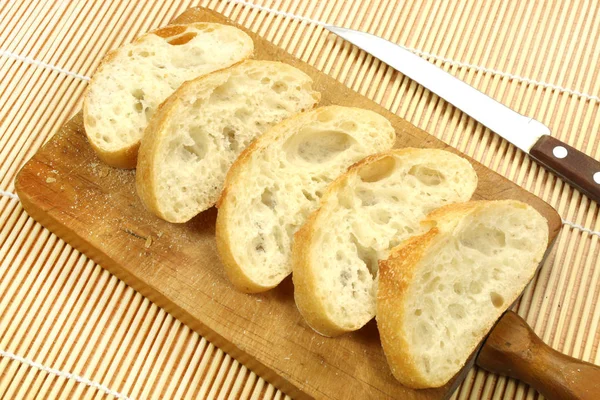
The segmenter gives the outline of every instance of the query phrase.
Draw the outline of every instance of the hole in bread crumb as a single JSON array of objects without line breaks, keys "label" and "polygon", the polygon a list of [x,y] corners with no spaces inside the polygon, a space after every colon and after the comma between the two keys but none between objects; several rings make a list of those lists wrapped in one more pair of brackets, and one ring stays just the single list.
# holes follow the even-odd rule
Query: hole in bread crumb
[{"label": "hole in bread crumb", "polygon": [[234,151],[238,151],[239,145],[236,138],[236,131],[233,127],[229,126],[227,126],[223,128],[223,134],[227,140],[229,149]]},{"label": "hole in bread crumb", "polygon": [[440,279],[440,278],[441,277],[437,276],[427,283],[427,284],[424,289],[424,293],[429,294],[427,293],[432,293],[433,291],[437,289]]},{"label": "hole in bread crumb", "polygon": [[107,143],[111,143],[112,142],[112,138],[107,135],[103,135],[102,138],[103,141]]},{"label": "hole in bread crumb", "polygon": [[247,76],[254,80],[258,80],[263,74],[262,72],[252,68],[248,68],[245,73],[246,73]]},{"label": "hole in bread crumb", "polygon": [[356,192],[356,197],[361,200],[361,204],[366,207],[371,206],[377,204],[377,199],[373,191],[369,190],[361,189]]},{"label": "hole in bread crumb", "polygon": [[154,34],[160,37],[165,38],[175,36],[184,33],[186,30],[186,26],[182,25],[175,25],[173,26],[167,26],[163,28],[158,29],[152,32]]},{"label": "hole in bread crumb", "polygon": [[264,243],[261,237],[255,237],[252,243],[253,246],[255,251],[260,253],[264,253],[265,252]]},{"label": "hole in bread crumb", "polygon": [[141,89],[137,88],[133,90],[132,90],[131,94],[136,100],[134,104],[134,108],[136,112],[141,113],[144,109],[143,101],[145,97],[145,92]]},{"label": "hole in bread crumb", "polygon": [[346,121],[340,124],[340,128],[345,131],[349,131],[351,132],[356,131],[357,127],[357,125],[355,122],[351,121]]},{"label": "hole in bread crumb", "polygon": [[95,118],[91,117],[88,116],[86,119],[86,125],[93,128],[94,127],[96,126],[96,122]]},{"label": "hole in bread crumb", "polygon": [[413,176],[417,178],[421,182],[427,186],[436,186],[444,181],[444,176],[437,170],[421,165],[415,165],[409,170],[408,174]]},{"label": "hole in bread crumb", "polygon": [[427,356],[423,356],[423,361],[425,368],[425,369],[428,374],[431,370],[431,367],[429,357]]},{"label": "hole in bread crumb", "polygon": [[[432,337],[431,338],[431,333],[433,329],[431,325],[424,319],[420,319],[416,322],[413,334],[413,339],[417,345],[424,346],[430,346]],[[422,359],[424,362],[427,358],[427,355],[423,355]]]},{"label": "hole in bread crumb", "polygon": [[358,269],[357,274],[359,281],[363,282],[367,282],[367,273],[363,270],[359,270]]},{"label": "hole in bread crumb", "polygon": [[453,303],[448,306],[448,308],[449,314],[455,319],[461,319],[465,317],[466,316],[466,312],[464,306],[460,304]]},{"label": "hole in bread crumb", "polygon": [[277,203],[275,199],[274,198],[273,192],[268,188],[266,188],[263,192],[261,196],[261,202],[269,208],[274,209]]},{"label": "hole in bread crumb", "polygon": [[142,51],[138,54],[140,54],[140,56],[145,58],[149,56],[151,54],[147,51]]},{"label": "hole in bread crumb", "polygon": [[491,292],[490,295],[490,299],[494,307],[498,308],[502,307],[504,303],[504,299],[503,296],[502,296],[496,292]]},{"label": "hole in bread crumb", "polygon": [[213,89],[213,91],[208,102],[216,100],[219,101],[228,101],[236,94],[236,90],[232,83],[229,81]]},{"label": "hole in bread crumb", "polygon": [[414,311],[414,315],[416,316],[420,316],[422,315],[422,311],[421,309],[417,309]]},{"label": "hole in bread crumb", "polygon": [[462,284],[459,282],[457,282],[453,284],[453,289],[456,294],[462,294],[464,290]]},{"label": "hole in bread crumb", "polygon": [[270,83],[271,81],[271,79],[267,77],[263,77],[265,78],[262,78],[260,82],[263,84],[265,84],[265,85]]},{"label": "hole in bread crumb", "polygon": [[374,161],[369,163],[362,166],[359,171],[358,174],[363,182],[377,182],[382,180],[388,177],[393,173],[395,166],[395,161],[394,157],[390,156],[384,156]]},{"label": "hole in bread crumb", "polygon": [[345,269],[340,272],[340,281],[342,285],[342,286],[346,287],[352,277],[352,275],[350,271]]},{"label": "hole in bread crumb", "polygon": [[286,83],[281,81],[276,81],[272,86],[272,90],[278,94],[283,92],[287,90],[288,88],[288,87]]},{"label": "hole in bread crumb", "polygon": [[211,32],[215,30],[214,26],[207,23],[196,23],[192,26],[197,30],[203,32]]},{"label": "hole in bread crumb", "polygon": [[492,275],[493,279],[498,280],[500,280],[502,277],[502,271],[498,268],[493,268]]},{"label": "hole in bread crumb", "polygon": [[314,196],[306,190],[304,189],[303,188],[302,192],[304,196],[307,200],[312,201],[316,200]]},{"label": "hole in bread crumb", "polygon": [[273,238],[274,238],[277,245],[279,251],[282,253],[284,252],[283,238],[282,234],[282,230],[281,226],[275,226],[273,232]]},{"label": "hole in bread crumb", "polygon": [[188,157],[184,157],[189,160],[189,156],[192,155],[199,159],[203,159],[207,151],[206,134],[200,126],[190,127],[189,135],[193,142],[192,144],[184,145],[183,148],[188,154]]},{"label": "hole in bread crumb", "polygon": [[376,209],[370,214],[372,219],[375,223],[384,225],[388,224],[391,218],[391,215],[389,211],[384,209]]},{"label": "hole in bread crumb", "polygon": [[288,160],[292,162],[299,160],[313,164],[319,164],[327,162],[331,160],[351,147],[356,142],[354,138],[342,132],[336,131],[326,131],[315,129],[306,129],[293,135],[284,142],[283,148],[287,155]]},{"label": "hole in bread crumb", "polygon": [[[335,112],[329,109],[320,109],[322,110],[317,110],[317,120],[320,122],[328,122],[334,119],[335,117]],[[297,87],[298,91],[301,87]]]},{"label": "hole in bread crumb", "polygon": [[478,294],[482,292],[482,287],[481,283],[476,281],[472,281],[469,285],[469,292],[472,294]]},{"label": "hole in bread crumb", "polygon": [[496,228],[480,225],[476,225],[474,226],[470,226],[463,231],[460,235],[460,243],[464,246],[478,251],[484,254],[489,255],[495,252],[496,249],[506,247],[506,238],[504,232]]},{"label": "hole in bread crumb", "polygon": [[186,44],[187,43],[197,36],[197,32],[189,32],[168,41],[168,43],[175,46],[180,45]]},{"label": "hole in bread crumb", "polygon": [[364,246],[362,245],[354,234],[352,234],[351,239],[355,246],[356,247],[357,255],[363,262],[367,268],[367,269],[373,278],[377,277],[378,269],[378,259],[377,252],[373,248]]},{"label": "hole in bread crumb", "polygon": [[337,196],[339,205],[343,207],[348,209],[352,209],[353,207],[353,196],[349,196],[342,191],[338,191]]},{"label": "hole in bread crumb", "polygon": [[250,110],[246,108],[240,108],[235,111],[234,116],[239,119],[243,121],[246,121],[251,114]]},{"label": "hole in bread crumb", "polygon": [[198,110],[203,107],[204,101],[204,100],[200,98],[198,98],[194,100],[194,101],[191,105],[191,107],[197,110]]}]

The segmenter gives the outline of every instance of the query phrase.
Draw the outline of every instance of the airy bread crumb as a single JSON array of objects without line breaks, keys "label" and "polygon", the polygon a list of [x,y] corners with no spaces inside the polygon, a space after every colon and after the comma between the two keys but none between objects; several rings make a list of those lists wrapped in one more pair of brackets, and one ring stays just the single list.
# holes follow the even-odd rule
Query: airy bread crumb
[{"label": "airy bread crumb", "polygon": [[378,261],[387,258],[389,250],[410,236],[422,233],[424,229],[419,222],[431,211],[446,204],[468,201],[477,187],[477,175],[467,160],[447,151],[432,149],[400,149],[372,156],[360,162],[331,184],[322,198],[320,208],[312,214],[308,221],[295,235],[292,255],[296,305],[307,322],[314,330],[328,337],[358,329],[374,317],[378,275]]},{"label": "airy bread crumb", "polygon": [[274,287],[291,273],[291,244],[293,235],[319,203],[320,198],[327,185],[354,163],[368,155],[390,149],[396,141],[395,132],[389,121],[375,112],[358,108],[329,106],[298,115],[283,122],[268,131],[251,145],[237,160],[228,172],[223,194],[218,205],[219,209],[216,227],[217,246],[228,276],[236,288],[245,292],[261,292]]},{"label": "airy bread crumb", "polygon": [[226,174],[235,159],[251,142],[277,123],[296,114],[313,108],[321,96],[312,89],[312,79],[303,72],[287,64],[271,61],[257,61],[251,60],[185,83],[161,105],[147,129],[140,150],[136,182],[138,193],[146,207],[159,217],[171,222],[182,223],[214,205],[221,193]]},{"label": "airy bread crumb", "polygon": [[86,90],[83,107],[85,131],[89,141],[101,160],[114,167],[135,168],[138,148],[145,128],[158,106],[184,82],[197,77],[232,65],[252,56],[254,43],[247,34],[232,26],[213,23],[194,23],[187,25],[171,25],[148,33],[106,55],[90,81]]},{"label": "airy bread crumb", "polygon": [[548,225],[546,219],[532,207],[518,200],[472,202],[446,206],[429,215],[423,224],[432,228],[425,234],[411,238],[393,249],[388,259],[380,262],[380,273],[377,303],[377,321],[384,350],[394,376],[404,385],[415,388],[439,387],[448,382],[462,367],[468,358],[505,310],[515,301],[533,276],[548,244]]}]

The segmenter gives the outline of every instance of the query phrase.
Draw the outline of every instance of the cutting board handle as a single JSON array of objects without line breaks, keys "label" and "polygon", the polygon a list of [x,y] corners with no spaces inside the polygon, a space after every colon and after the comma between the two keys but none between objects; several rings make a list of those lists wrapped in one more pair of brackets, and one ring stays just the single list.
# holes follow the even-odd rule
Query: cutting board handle
[{"label": "cutting board handle", "polygon": [[547,345],[539,338],[522,318],[512,311],[507,311],[493,329],[483,345],[476,362],[478,366],[495,373],[512,377],[529,384],[549,400],[577,399],[594,400],[600,399],[600,367],[568,356],[558,352]]}]

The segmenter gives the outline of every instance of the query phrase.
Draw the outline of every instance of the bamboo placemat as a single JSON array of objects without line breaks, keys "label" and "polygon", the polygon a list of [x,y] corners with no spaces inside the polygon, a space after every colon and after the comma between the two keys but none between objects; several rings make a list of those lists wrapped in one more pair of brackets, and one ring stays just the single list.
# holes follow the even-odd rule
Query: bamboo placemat
[{"label": "bamboo placemat", "polygon": [[[34,222],[22,209],[13,191],[16,172],[63,123],[80,109],[83,88],[104,54],[109,50],[167,22],[197,2],[173,0],[147,2],[127,1],[5,1],[0,1],[0,335],[0,399],[159,398],[284,398],[282,393]],[[563,352],[599,365],[600,282],[598,206],[529,160],[526,156],[448,104],[391,69],[349,45],[333,39],[315,20],[368,31],[419,51],[424,56],[516,110],[545,122],[556,136],[600,160],[600,3],[593,1],[406,1],[324,1],[256,0],[256,4],[215,0],[201,2],[260,34],[545,199],[558,209],[566,224],[551,255],[516,308],[547,343]],[[538,395],[524,385],[474,369],[454,397],[458,398],[533,399]],[[280,12],[260,10],[257,4]]]}]

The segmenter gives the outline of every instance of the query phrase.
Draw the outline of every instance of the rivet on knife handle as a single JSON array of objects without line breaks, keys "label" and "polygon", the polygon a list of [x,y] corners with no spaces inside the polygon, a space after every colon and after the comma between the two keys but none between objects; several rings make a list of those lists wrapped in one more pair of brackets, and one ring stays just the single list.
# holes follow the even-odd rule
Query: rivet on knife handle
[{"label": "rivet on knife handle", "polygon": [[600,393],[600,367],[568,356],[560,353],[546,345],[533,331],[522,318],[512,311],[507,311],[490,333],[480,351],[476,361],[477,365],[491,372],[512,377],[529,384],[549,400],[565,400],[569,399],[588,400],[597,400]]},{"label": "rivet on knife handle", "polygon": [[545,135],[540,138],[530,150],[530,155],[537,161],[577,188],[591,199],[600,203],[600,162],[597,161],[576,149],[553,137]]}]

